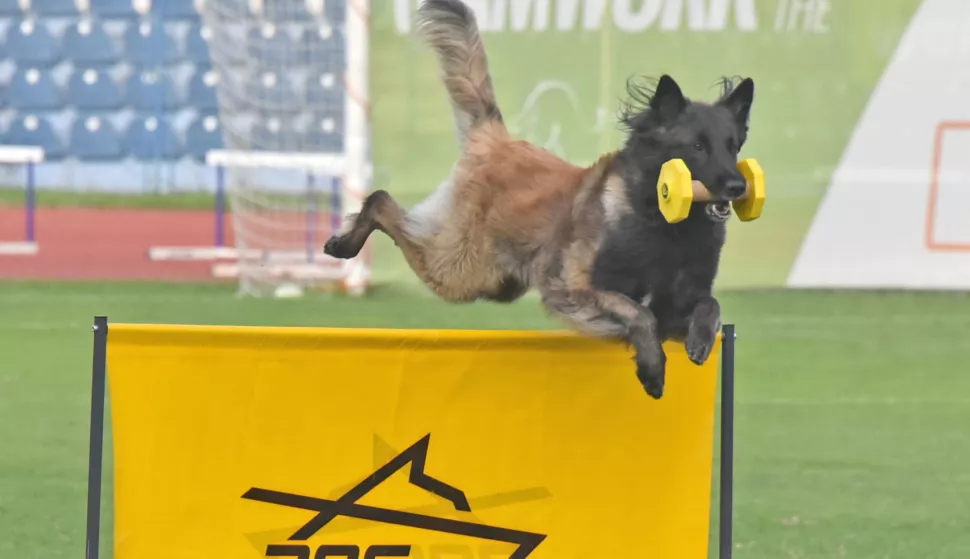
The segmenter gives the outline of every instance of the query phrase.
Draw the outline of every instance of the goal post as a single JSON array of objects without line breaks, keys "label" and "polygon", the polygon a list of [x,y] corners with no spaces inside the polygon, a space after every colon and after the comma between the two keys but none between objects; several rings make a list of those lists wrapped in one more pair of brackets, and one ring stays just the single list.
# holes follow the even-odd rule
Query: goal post
[{"label": "goal post", "polygon": [[286,153],[282,152],[214,150],[207,154],[206,162],[217,169],[221,188],[226,188],[236,244],[235,261],[213,264],[213,276],[239,279],[241,293],[251,295],[278,294],[282,286],[295,284],[303,289],[336,282],[350,294],[360,294],[366,288],[369,272],[364,254],[348,261],[338,260],[324,254],[322,248],[327,239],[341,228],[346,209],[343,182],[347,165],[344,157],[336,154]]},{"label": "goal post", "polygon": [[340,262],[323,254],[322,248],[327,238],[341,228],[344,216],[358,213],[371,183],[368,62],[370,0],[207,0],[200,8],[213,67],[218,76],[217,97],[224,149],[210,152],[206,163],[216,167],[227,197],[227,211],[233,227],[236,260],[214,264],[215,275],[238,277],[241,293],[261,295],[298,282],[305,289],[309,284],[338,282],[350,294],[363,294],[369,283],[368,249],[355,259]]},{"label": "goal post", "polygon": [[24,167],[24,202],[23,206],[24,218],[23,238],[20,240],[0,239],[0,255],[35,255],[39,250],[36,237],[36,165],[45,161],[45,153],[42,147],[6,145],[0,147],[0,167]]}]

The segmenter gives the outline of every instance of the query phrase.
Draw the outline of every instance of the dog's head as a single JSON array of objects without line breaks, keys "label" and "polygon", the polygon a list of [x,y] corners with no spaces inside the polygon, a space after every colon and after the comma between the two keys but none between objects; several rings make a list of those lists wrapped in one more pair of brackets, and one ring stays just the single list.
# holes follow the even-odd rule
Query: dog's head
[{"label": "dog's head", "polygon": [[724,79],[721,97],[713,103],[692,102],[684,96],[679,85],[669,76],[663,75],[652,90],[644,86],[629,84],[628,89],[633,102],[625,108],[622,119],[630,133],[626,147],[638,157],[642,156],[646,165],[659,169],[659,164],[671,159],[680,158],[685,162],[694,179],[702,182],[717,201],[706,204],[705,214],[714,221],[725,221],[730,215],[729,202],[742,196],[746,190],[746,181],[737,169],[738,155],[747,138],[749,116],[754,94],[754,81],[750,78],[743,79],[736,85],[731,80]]}]

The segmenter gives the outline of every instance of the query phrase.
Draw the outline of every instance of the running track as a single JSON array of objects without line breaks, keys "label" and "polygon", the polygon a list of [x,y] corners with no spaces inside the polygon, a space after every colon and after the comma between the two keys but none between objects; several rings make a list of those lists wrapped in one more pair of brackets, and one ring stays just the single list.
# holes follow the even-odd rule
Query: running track
[{"label": "running track", "polygon": [[[55,208],[39,208],[36,214],[36,239],[40,248],[39,254],[31,256],[0,256],[0,279],[93,280],[222,281],[211,276],[211,262],[153,262],[148,257],[148,248],[154,246],[213,246],[215,237],[214,217],[212,211],[136,210]],[[22,208],[0,206],[0,242],[18,242],[24,240],[25,215]],[[233,246],[231,220],[226,216],[226,245]]]}]

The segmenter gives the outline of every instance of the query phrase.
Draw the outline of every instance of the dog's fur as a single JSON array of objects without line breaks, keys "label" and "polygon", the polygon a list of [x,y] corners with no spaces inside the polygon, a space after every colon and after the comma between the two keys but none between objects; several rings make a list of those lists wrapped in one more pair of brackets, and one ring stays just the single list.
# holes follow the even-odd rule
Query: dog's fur
[{"label": "dog's fur", "polygon": [[[666,359],[661,344],[664,339],[684,340],[690,359],[699,365],[708,359],[720,327],[720,309],[711,291],[725,237],[726,201],[743,194],[745,182],[736,168],[738,152],[745,141],[754,85],[748,78],[736,85],[725,79],[722,97],[712,105],[687,100],[674,80],[664,75],[653,89],[630,84],[631,100],[621,116],[630,133],[624,147],[581,169],[534,145],[510,137],[495,98],[486,55],[473,12],[460,0],[426,0],[418,10],[419,34],[438,56],[443,82],[451,98],[461,155],[446,183],[413,210],[404,211],[387,192],[379,190],[369,195],[348,231],[329,239],[324,252],[340,259],[356,257],[374,229],[386,233],[398,245],[413,271],[440,297],[451,302],[482,300],[513,302],[533,286],[539,288],[545,308],[585,334],[623,339],[635,348],[638,379],[653,398],[663,395]],[[719,202],[707,205],[695,204],[686,221],[668,224],[659,212],[656,186],[662,164],[672,158],[682,158],[695,178],[706,185]]]}]

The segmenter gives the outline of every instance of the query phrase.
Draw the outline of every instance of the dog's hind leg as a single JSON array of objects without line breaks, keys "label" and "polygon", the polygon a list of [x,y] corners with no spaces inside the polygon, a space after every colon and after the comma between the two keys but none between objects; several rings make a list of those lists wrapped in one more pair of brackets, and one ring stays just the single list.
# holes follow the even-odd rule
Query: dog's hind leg
[{"label": "dog's hind leg", "polygon": [[324,246],[325,253],[336,258],[349,259],[358,256],[371,233],[378,229],[388,235],[400,249],[412,270],[427,284],[434,287],[434,283],[428,274],[424,256],[424,246],[407,234],[405,229],[406,213],[385,190],[377,190],[367,197],[359,214],[355,216],[349,230],[342,234],[331,237]]},{"label": "dog's hind leg", "polygon": [[543,303],[548,309],[568,322],[581,332],[595,336],[622,339],[632,345],[636,351],[637,376],[646,392],[655,399],[661,398],[664,390],[666,357],[658,334],[657,320],[651,311],[620,293],[590,289],[569,290],[560,279],[544,283],[541,289]]}]

